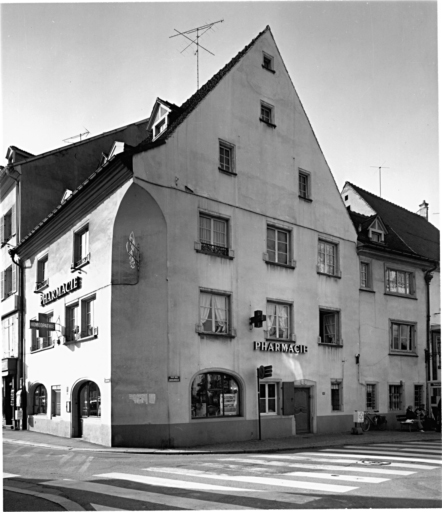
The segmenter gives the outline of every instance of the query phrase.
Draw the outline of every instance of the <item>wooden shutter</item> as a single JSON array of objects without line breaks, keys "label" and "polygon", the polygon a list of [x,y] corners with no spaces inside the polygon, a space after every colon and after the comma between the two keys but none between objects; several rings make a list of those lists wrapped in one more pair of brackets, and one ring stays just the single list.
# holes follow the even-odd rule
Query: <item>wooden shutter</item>
[{"label": "wooden shutter", "polygon": [[0,236],[0,243],[3,244],[5,237],[5,216],[2,216],[1,219]]},{"label": "wooden shutter", "polygon": [[17,289],[17,271],[16,273],[17,266],[14,262],[12,265],[12,269],[11,286],[11,294],[16,293]]},{"label": "wooden shutter", "polygon": [[6,275],[5,271],[2,271],[1,274],[1,299],[2,301],[5,297],[5,275]]},{"label": "wooden shutter", "polygon": [[294,382],[282,382],[283,398],[283,415],[294,415]]},{"label": "wooden shutter", "polygon": [[11,237],[16,234],[16,205],[14,204],[11,211],[11,234],[10,232]]}]

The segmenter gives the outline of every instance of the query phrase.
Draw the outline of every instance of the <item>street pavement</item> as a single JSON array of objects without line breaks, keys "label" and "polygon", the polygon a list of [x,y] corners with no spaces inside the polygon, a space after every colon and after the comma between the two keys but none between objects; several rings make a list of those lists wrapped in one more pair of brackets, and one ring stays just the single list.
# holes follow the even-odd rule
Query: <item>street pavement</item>
[{"label": "street pavement", "polygon": [[[68,439],[32,432],[3,430],[5,472],[17,449],[29,461],[57,459],[58,470],[50,472],[51,478],[42,472],[39,478],[29,478],[16,472],[4,475],[4,510],[171,510],[175,509],[206,510],[274,509],[285,508],[441,508],[440,479],[442,464],[440,434],[435,432],[370,432],[359,435],[344,434],[310,435],[174,450],[127,449],[102,447],[76,439]],[[79,462],[75,472],[62,474],[62,461]],[[20,492],[36,498],[33,506],[26,508]],[[47,501],[47,507],[41,509],[43,496]],[[96,461],[101,456],[101,465]]]}]

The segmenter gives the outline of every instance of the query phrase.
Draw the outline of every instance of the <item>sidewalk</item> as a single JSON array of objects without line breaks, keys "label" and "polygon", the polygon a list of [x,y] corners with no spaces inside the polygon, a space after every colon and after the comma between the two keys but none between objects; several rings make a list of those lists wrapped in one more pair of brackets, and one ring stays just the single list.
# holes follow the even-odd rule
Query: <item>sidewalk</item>
[{"label": "sidewalk", "polygon": [[284,438],[247,441],[206,445],[196,447],[173,449],[137,448],[116,448],[103,446],[87,442],[79,438],[64,438],[42,433],[27,431],[18,431],[3,427],[3,443],[9,443],[45,447],[62,450],[105,452],[143,454],[175,455],[182,454],[218,454],[268,452],[272,452],[323,447],[335,447],[348,444],[359,445],[374,443],[384,443],[414,441],[441,441],[441,434],[433,431],[422,432],[386,431],[370,431],[360,435],[353,435],[349,432],[330,434],[304,434]]}]

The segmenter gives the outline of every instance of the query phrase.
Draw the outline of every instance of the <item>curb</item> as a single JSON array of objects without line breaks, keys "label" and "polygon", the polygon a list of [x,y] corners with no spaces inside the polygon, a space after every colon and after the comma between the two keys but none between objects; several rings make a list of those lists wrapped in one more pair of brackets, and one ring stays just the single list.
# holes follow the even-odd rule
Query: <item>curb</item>
[{"label": "curb", "polygon": [[46,501],[50,501],[59,505],[67,511],[82,511],[86,510],[82,506],[75,502],[65,498],[55,495],[37,492],[38,491],[32,491],[21,488],[10,486],[3,485],[3,490],[15,493],[29,495],[46,500]]}]

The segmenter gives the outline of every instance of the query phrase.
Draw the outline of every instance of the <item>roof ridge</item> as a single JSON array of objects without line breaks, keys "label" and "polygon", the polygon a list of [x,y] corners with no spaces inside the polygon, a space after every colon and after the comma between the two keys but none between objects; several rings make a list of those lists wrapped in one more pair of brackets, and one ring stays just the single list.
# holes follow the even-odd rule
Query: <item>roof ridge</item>
[{"label": "roof ridge", "polygon": [[[216,86],[220,81],[241,59],[254,45],[259,38],[266,32],[271,30],[268,24],[265,29],[262,31],[221,69],[191,96],[183,103],[178,107],[183,111],[171,124],[157,140],[161,139],[165,141],[173,134],[176,129],[201,102]],[[150,142],[150,138],[148,137],[137,146],[140,151],[145,149],[145,145]]]},{"label": "roof ridge", "polygon": [[346,184],[348,184],[357,189],[385,202],[390,204],[407,212],[417,216],[418,217],[423,219],[423,217],[417,213],[411,211],[406,208],[399,205],[381,197],[362,188],[354,184],[349,181],[346,181]]}]

